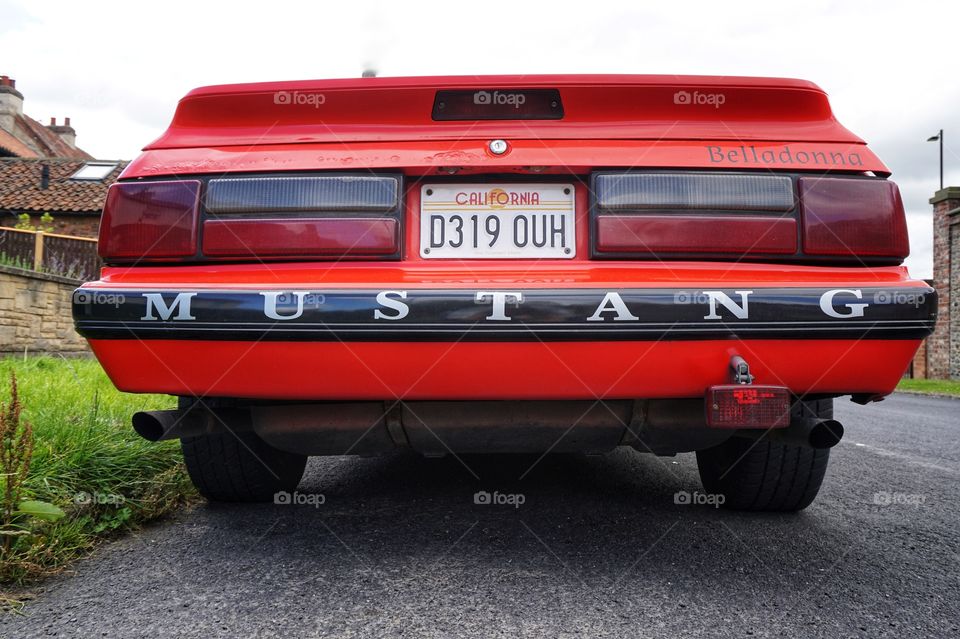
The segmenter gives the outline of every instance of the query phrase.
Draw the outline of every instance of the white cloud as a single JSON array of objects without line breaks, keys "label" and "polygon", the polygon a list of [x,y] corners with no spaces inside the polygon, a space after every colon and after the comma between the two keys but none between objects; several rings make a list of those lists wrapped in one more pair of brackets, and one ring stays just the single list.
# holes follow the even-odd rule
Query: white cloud
[{"label": "white cloud", "polygon": [[948,183],[960,183],[960,125],[960,87],[955,83],[956,57],[949,27],[960,14],[958,4],[883,2],[839,4],[822,0],[791,4],[764,2],[702,2],[634,6],[633,2],[582,3],[494,1],[474,2],[362,3],[171,2],[147,4],[111,0],[94,3],[22,1],[0,5],[0,49],[6,53],[0,71],[15,78],[26,97],[26,112],[36,118],[71,116],[81,145],[100,158],[129,158],[163,131],[180,96],[197,85],[250,81],[358,76],[370,64],[386,75],[579,72],[765,75],[810,78],[828,91],[839,120],[869,142],[903,184],[914,248],[910,264],[918,276],[930,275],[928,199],[937,186],[936,145],[923,142],[939,128],[947,129]]}]

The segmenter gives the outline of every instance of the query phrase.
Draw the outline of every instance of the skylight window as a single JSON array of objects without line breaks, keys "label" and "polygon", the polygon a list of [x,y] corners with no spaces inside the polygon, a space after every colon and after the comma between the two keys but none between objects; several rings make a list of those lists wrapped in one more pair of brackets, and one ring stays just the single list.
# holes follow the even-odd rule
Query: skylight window
[{"label": "skylight window", "polygon": [[69,178],[73,180],[82,180],[99,181],[105,179],[116,167],[119,164],[115,162],[88,162]]}]

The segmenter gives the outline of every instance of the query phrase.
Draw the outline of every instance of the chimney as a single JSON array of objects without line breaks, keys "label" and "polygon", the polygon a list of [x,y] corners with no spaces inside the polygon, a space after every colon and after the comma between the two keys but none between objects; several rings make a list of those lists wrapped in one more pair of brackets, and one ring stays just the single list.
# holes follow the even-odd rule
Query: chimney
[{"label": "chimney", "polygon": [[46,164],[42,164],[41,169],[41,175],[40,190],[47,190],[49,186],[50,176],[50,167]]},{"label": "chimney", "polygon": [[14,124],[17,116],[22,116],[23,112],[23,95],[15,88],[15,80],[5,75],[0,75],[0,129],[10,132],[14,130]]},{"label": "chimney", "polygon": [[50,124],[47,128],[58,135],[60,138],[70,146],[74,148],[76,147],[76,131],[72,128],[70,117],[65,117],[63,125],[57,125],[57,120],[55,117],[51,117]]}]

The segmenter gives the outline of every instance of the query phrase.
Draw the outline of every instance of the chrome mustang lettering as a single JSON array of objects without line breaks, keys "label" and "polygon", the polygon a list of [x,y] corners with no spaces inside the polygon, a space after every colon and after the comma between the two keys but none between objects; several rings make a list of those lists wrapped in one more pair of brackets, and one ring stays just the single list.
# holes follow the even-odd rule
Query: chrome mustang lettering
[{"label": "chrome mustang lettering", "polygon": [[[387,315],[379,309],[374,309],[374,319],[399,320],[405,318],[409,313],[409,306],[401,300],[407,298],[407,291],[382,291],[377,294],[376,299],[378,304],[397,312],[394,314]],[[395,299],[390,296],[395,296],[402,299]]]},{"label": "chrome mustang lettering", "polygon": [[[167,305],[161,293],[142,293],[146,301],[146,311],[141,320],[154,321],[158,319],[168,321],[171,317],[175,320],[193,320],[197,319],[191,314],[191,300],[197,293],[188,293],[184,292],[177,294],[171,304]],[[154,315],[154,309],[160,317]]]},{"label": "chrome mustang lettering", "polygon": [[735,291],[736,294],[740,296],[741,300],[739,305],[729,296],[725,293],[721,291],[702,291],[708,297],[709,305],[709,312],[703,319],[722,319],[717,310],[717,303],[718,303],[732,313],[737,319],[748,319],[749,315],[748,304],[748,296],[754,292],[751,289],[746,291]]},{"label": "chrome mustang lettering", "polygon": [[278,298],[284,297],[289,293],[282,291],[266,291],[259,294],[264,297],[264,313],[268,318],[281,321],[297,319],[303,314],[304,306],[304,298],[308,292],[306,291],[294,291],[290,292],[296,301],[297,308],[293,314],[284,315],[280,315],[277,310]]},{"label": "chrome mustang lettering", "polygon": [[404,289],[338,287],[318,290],[203,289],[195,290],[77,289],[73,296],[73,317],[82,336],[100,339],[128,339],[133,338],[201,340],[363,341],[367,340],[506,341],[716,339],[921,339],[930,333],[936,320],[937,293],[930,287],[863,287],[859,288],[793,287],[700,290],[665,288],[594,288],[572,287],[565,281],[530,289],[486,290],[464,286]]},{"label": "chrome mustang lettering", "polygon": [[510,292],[494,291],[490,292],[484,291],[480,291],[476,293],[475,300],[478,304],[485,301],[487,297],[492,298],[492,309],[491,314],[486,317],[487,320],[500,321],[509,321],[512,319],[506,315],[505,311],[506,301],[508,297],[513,299],[514,302],[519,305],[523,302],[523,294],[520,292]]},{"label": "chrome mustang lettering", "polygon": [[603,312],[614,311],[616,314],[613,321],[626,321],[630,320],[635,321],[640,318],[630,313],[619,293],[613,292],[607,292],[594,314],[587,318],[587,321],[604,321]]},{"label": "chrome mustang lettering", "polygon": [[833,300],[835,296],[841,293],[845,293],[853,295],[856,299],[862,299],[862,291],[859,289],[835,289],[824,292],[821,296],[819,304],[822,311],[827,315],[834,318],[839,318],[864,317],[864,309],[870,304],[868,303],[850,303],[842,305],[849,309],[849,312],[843,313],[837,311]]},{"label": "chrome mustang lettering", "polygon": [[[566,310],[580,317],[593,306],[594,312],[584,319],[588,322],[663,322],[669,320],[670,313],[660,300],[650,307],[648,302],[634,300],[632,291],[592,291],[588,294],[558,291],[559,299],[569,296],[581,298],[574,306],[565,305]],[[332,313],[331,321],[342,311],[339,301],[327,306],[328,295],[304,290],[258,291],[262,299],[262,315],[268,319],[283,322]],[[706,290],[694,292],[683,291],[672,293],[674,305],[706,305],[709,311],[701,317],[706,320],[750,320],[749,302],[755,290]],[[199,292],[151,292],[139,294],[147,301],[141,321],[195,321],[194,308],[203,316],[208,312],[210,302]],[[534,292],[512,291],[463,291],[459,294],[472,296],[475,304],[490,304],[490,310],[484,319],[493,323],[513,320],[507,313],[507,304],[518,306],[526,301],[531,308],[524,316],[526,321],[544,321],[540,315],[552,300]],[[376,301],[368,299],[373,320],[395,321],[422,314],[434,291],[414,291],[413,295],[407,290],[368,291],[360,296],[373,295]],[[803,304],[810,310],[818,308],[828,317],[839,319],[863,318],[868,301],[851,302],[864,299],[862,289],[822,289],[812,293]],[[874,303],[891,305],[890,301],[913,301],[912,305],[917,308],[926,298],[919,294],[920,303],[904,293],[894,292],[896,299],[888,291],[880,291],[873,296]],[[107,305],[114,299],[110,296],[79,290],[75,295],[75,304]],[[622,294],[632,295],[628,299],[643,319],[634,313]],[[762,306],[771,302],[762,295],[755,302]],[[124,304],[120,300],[112,305],[117,308]],[[602,292],[603,296],[595,308],[596,299]],[[116,293],[118,300],[125,299],[122,293]],[[688,317],[682,321],[688,323],[696,319]],[[430,321],[419,316],[419,321]]]}]

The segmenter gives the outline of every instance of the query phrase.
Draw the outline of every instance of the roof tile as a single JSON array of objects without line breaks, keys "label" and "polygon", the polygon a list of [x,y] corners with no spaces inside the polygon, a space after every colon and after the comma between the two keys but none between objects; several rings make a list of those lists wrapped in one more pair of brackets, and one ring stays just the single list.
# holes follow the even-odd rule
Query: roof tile
[{"label": "roof tile", "polygon": [[[60,213],[99,213],[101,209],[108,189],[128,163],[122,160],[104,180],[73,180],[69,178],[85,164],[86,160],[7,158],[0,158],[0,210],[20,212],[26,211]],[[41,189],[42,169],[43,165],[49,166],[49,182],[46,189]]]}]

